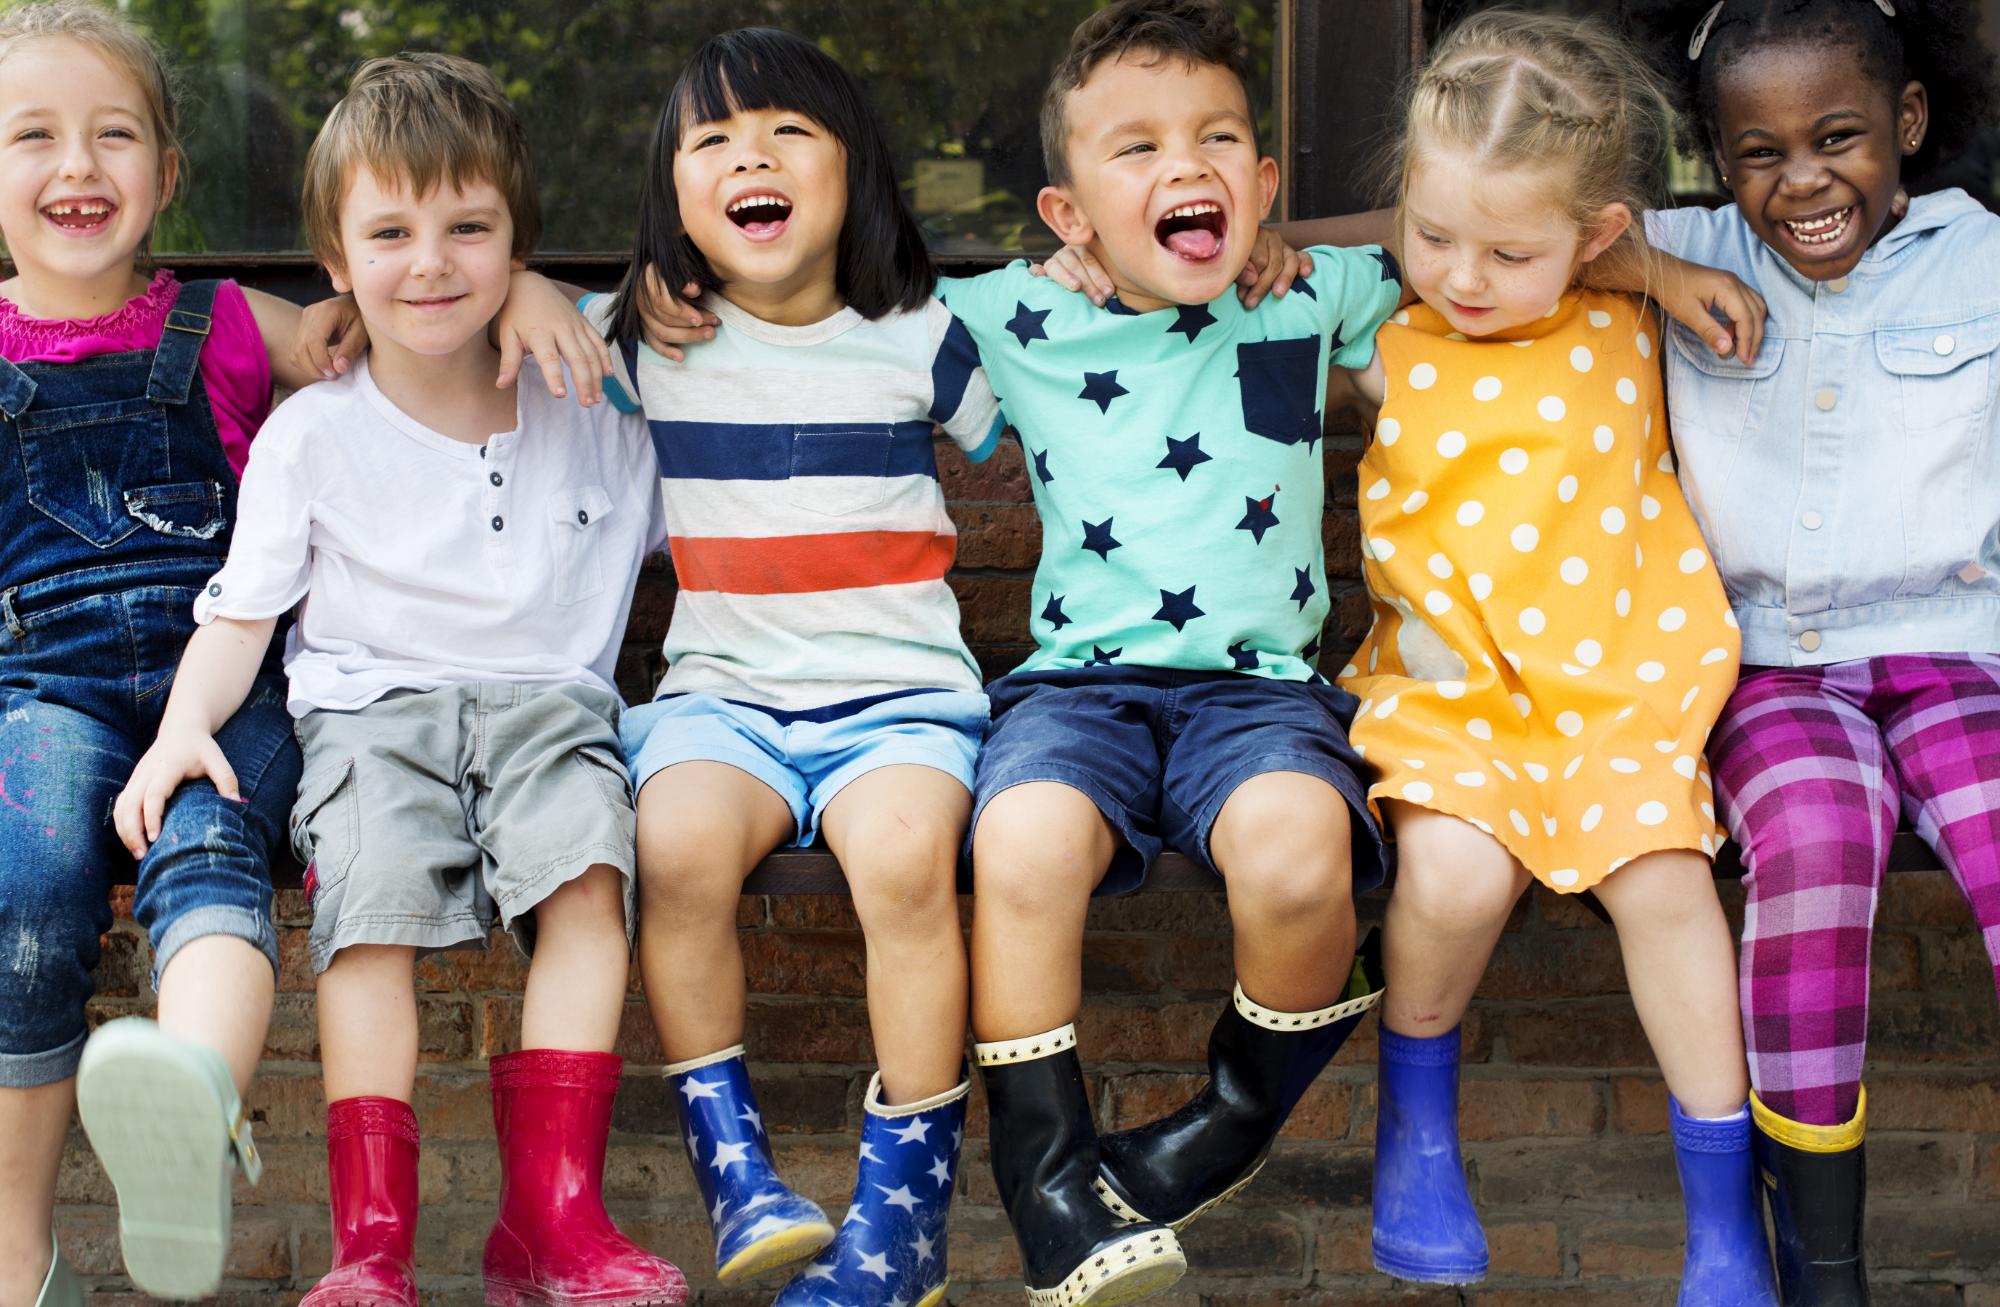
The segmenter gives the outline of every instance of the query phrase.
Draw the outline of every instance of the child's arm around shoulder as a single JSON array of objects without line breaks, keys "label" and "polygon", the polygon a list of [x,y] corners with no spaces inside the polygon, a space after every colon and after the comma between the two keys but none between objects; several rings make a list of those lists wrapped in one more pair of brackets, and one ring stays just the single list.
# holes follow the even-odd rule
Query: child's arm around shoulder
[{"label": "child's arm around shoulder", "polygon": [[934,299],[923,308],[931,349],[932,400],[928,415],[973,463],[985,462],[997,448],[1004,425],[998,400],[985,373],[977,343],[964,322],[943,303]]}]

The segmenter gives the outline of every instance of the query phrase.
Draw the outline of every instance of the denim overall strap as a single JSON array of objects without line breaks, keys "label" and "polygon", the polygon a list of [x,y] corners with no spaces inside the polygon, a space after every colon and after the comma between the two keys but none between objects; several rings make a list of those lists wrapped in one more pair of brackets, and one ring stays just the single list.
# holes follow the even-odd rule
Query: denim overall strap
[{"label": "denim overall strap", "polygon": [[36,392],[36,383],[25,373],[11,362],[0,358],[0,413],[9,419],[17,418],[21,413],[26,411]]},{"label": "denim overall strap", "polygon": [[157,403],[186,404],[198,369],[202,347],[211,328],[213,304],[219,283],[212,279],[183,284],[166,316],[147,384],[147,397]]}]

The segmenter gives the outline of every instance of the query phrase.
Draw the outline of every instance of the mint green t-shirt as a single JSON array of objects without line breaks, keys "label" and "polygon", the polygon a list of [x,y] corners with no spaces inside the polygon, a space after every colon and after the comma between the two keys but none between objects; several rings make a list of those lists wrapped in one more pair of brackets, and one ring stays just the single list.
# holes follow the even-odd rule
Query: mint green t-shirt
[{"label": "mint green t-shirt", "polygon": [[1233,288],[1211,303],[1135,313],[1114,301],[1104,309],[1017,264],[975,277],[943,281],[940,294],[971,333],[1004,414],[1021,435],[1044,536],[1030,615],[1037,648],[1019,671],[1122,665],[1191,670],[1235,670],[1279,680],[1311,679],[1329,603],[1322,537],[1321,412],[1328,366],[1363,367],[1373,357],[1375,331],[1397,307],[1401,289],[1394,259],[1381,249],[1313,248],[1313,274],[1246,313]]}]

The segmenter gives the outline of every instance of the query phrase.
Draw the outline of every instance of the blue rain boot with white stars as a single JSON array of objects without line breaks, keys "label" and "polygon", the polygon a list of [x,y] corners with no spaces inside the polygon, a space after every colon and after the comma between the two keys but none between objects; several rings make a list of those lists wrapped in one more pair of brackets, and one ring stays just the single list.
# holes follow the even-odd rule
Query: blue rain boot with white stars
[{"label": "blue rain boot with white stars", "polygon": [[949,1212],[966,1111],[969,1082],[913,1104],[890,1106],[882,1103],[880,1073],[872,1078],[866,1098],[857,1181],[853,1200],[833,1244],[781,1289],[775,1307],[939,1307],[947,1287],[946,1242]]},{"label": "blue rain boot with white stars", "polygon": [[820,1206],[794,1192],[778,1177],[746,1067],[743,1047],[738,1045],[707,1056],[668,1066],[684,1143],[717,1243],[717,1277],[729,1286],[772,1272],[788,1269],[822,1251],[836,1234]]}]

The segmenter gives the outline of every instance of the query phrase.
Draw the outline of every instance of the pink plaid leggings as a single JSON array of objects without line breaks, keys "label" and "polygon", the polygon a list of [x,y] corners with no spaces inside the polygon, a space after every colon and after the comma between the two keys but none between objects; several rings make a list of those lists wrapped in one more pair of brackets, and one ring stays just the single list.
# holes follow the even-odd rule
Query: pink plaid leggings
[{"label": "pink plaid leggings", "polygon": [[1749,870],[1739,981],[1750,1077],[1762,1102],[1786,1118],[1810,1125],[1838,1125],[1854,1117],[1865,1058],[1871,933],[1890,845],[1901,812],[1940,856],[1972,908],[2000,989],[2000,657],[1982,654],[1890,655],[1822,667],[1746,668],[1711,737],[1709,748],[1720,810]]}]

